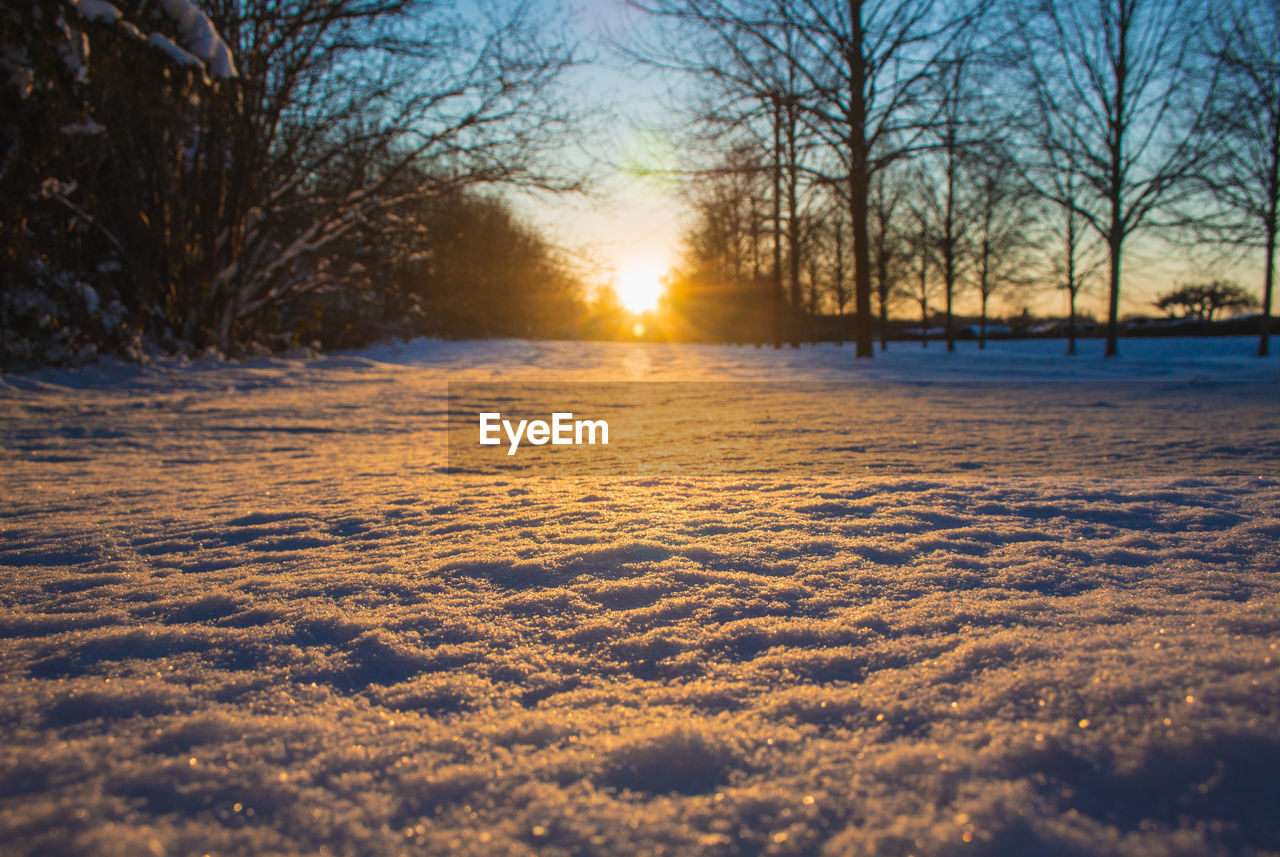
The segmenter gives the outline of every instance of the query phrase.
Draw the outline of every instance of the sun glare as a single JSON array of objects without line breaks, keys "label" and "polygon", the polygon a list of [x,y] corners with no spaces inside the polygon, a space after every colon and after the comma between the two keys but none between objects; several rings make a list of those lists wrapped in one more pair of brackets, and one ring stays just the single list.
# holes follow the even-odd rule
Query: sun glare
[{"label": "sun glare", "polygon": [[641,266],[624,267],[619,273],[616,287],[618,299],[624,308],[633,313],[640,314],[656,309],[664,291],[664,287],[661,281],[662,271],[655,266]]}]

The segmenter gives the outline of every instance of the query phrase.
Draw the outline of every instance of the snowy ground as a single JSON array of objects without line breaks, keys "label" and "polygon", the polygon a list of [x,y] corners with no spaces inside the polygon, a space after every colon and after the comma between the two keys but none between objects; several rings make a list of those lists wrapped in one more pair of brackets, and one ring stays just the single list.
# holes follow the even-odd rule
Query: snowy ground
[{"label": "snowy ground", "polygon": [[[2,378],[0,410],[0,854],[448,854],[1215,855],[1280,854],[1280,450],[1276,438],[1280,361],[1251,358],[1253,340],[1124,340],[1122,358],[1105,362],[1095,341],[1067,361],[1058,342],[962,344],[959,355],[899,344],[867,366],[835,346],[795,350],[631,344],[419,343],[321,359],[132,368],[110,365]],[[833,466],[840,447],[741,476],[700,472],[647,478],[446,473],[446,383],[515,380],[838,382],[876,390],[879,438],[917,444],[914,473]],[[992,468],[991,443],[1050,411],[1118,431],[1129,448],[1159,449],[1174,465],[1098,471],[1087,442],[1039,475]],[[1036,400],[988,398],[975,419],[949,390],[982,377],[1040,384]],[[980,468],[948,466],[978,449]],[[1071,378],[1098,384],[1083,400]]]}]

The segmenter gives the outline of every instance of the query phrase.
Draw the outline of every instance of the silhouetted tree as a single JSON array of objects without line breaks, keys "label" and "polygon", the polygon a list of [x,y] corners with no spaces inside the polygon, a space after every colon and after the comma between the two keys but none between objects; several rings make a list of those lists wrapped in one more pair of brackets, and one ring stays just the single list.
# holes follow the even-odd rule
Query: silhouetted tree
[{"label": "silhouetted tree", "polygon": [[1029,232],[1035,216],[1027,190],[1018,179],[1010,154],[998,141],[981,146],[969,160],[968,180],[972,187],[973,221],[970,264],[972,281],[980,296],[979,349],[985,348],[990,298],[1002,290],[1025,285],[1029,282]]},{"label": "silhouetted tree", "polygon": [[803,0],[784,6],[807,48],[808,63],[800,67],[805,80],[811,81],[819,96],[809,114],[809,125],[837,157],[846,185],[854,253],[856,356],[873,356],[872,285],[869,200],[874,174],[921,147],[922,108],[931,78],[937,73],[940,58],[954,55],[959,35],[977,20],[984,4],[944,4],[930,0],[879,2],[872,0]]},{"label": "silhouetted tree", "polygon": [[930,308],[936,287],[935,280],[930,276],[937,266],[935,255],[937,244],[934,219],[936,207],[929,191],[929,186],[919,171],[911,177],[913,193],[908,198],[908,208],[912,217],[906,228],[912,254],[912,275],[904,278],[901,289],[903,294],[919,306],[921,321],[921,348],[927,348],[928,334],[930,327]]},{"label": "silhouetted tree", "polygon": [[[192,202],[159,192],[186,177],[185,191],[198,190],[189,177],[203,169],[186,146],[197,121],[227,104],[228,90],[237,83],[237,66],[223,37],[201,9],[182,0],[146,8],[136,3],[73,4],[67,0],[44,0],[33,3],[7,4],[0,12],[0,161],[0,339],[0,360],[66,360],[105,344],[139,357],[138,326],[167,295],[146,272],[173,262],[155,248],[191,214]],[[123,163],[119,155],[143,139],[153,144],[145,158]]]},{"label": "silhouetted tree", "polygon": [[871,244],[870,253],[877,304],[878,336],[882,352],[886,350],[889,331],[889,309],[898,293],[910,252],[898,221],[904,208],[903,201],[906,190],[899,171],[888,169],[877,173],[873,180],[869,200],[871,219],[869,238]]},{"label": "silhouetted tree", "polygon": [[[1009,63],[1008,74],[1029,97],[1017,119],[1023,135],[1022,157],[1028,178],[1041,195],[1060,204],[1072,206],[1106,241],[1109,255],[1108,315],[1105,354],[1116,355],[1123,244],[1188,176],[1197,154],[1190,130],[1196,118],[1188,112],[1196,81],[1189,51],[1189,36],[1204,18],[1198,0],[1039,0],[1030,4],[1010,3]],[[1077,197],[1066,194],[1066,176],[1074,177],[1089,195]]]},{"label": "silhouetted tree", "polygon": [[[831,241],[831,250],[833,255],[831,292],[835,307],[836,314],[842,319],[845,315],[847,304],[852,296],[848,276],[848,263],[846,237],[846,226],[838,207],[832,210],[830,223]],[[840,328],[843,336],[843,324]]]},{"label": "silhouetted tree", "polygon": [[1237,284],[1215,280],[1206,284],[1183,285],[1161,296],[1153,304],[1158,308],[1172,316],[1175,310],[1182,310],[1183,316],[1211,323],[1216,312],[1228,309],[1245,309],[1256,305],[1255,299]]},{"label": "silhouetted tree", "polygon": [[1234,1],[1217,6],[1204,50],[1211,59],[1216,77],[1212,103],[1201,126],[1201,143],[1205,152],[1194,175],[1204,195],[1187,218],[1203,237],[1263,249],[1263,311],[1258,354],[1263,357],[1269,353],[1277,230],[1280,225],[1280,78],[1280,2],[1273,0]]},{"label": "silhouetted tree", "polygon": [[[676,39],[677,50],[696,56],[697,60],[669,63],[707,78],[739,85],[742,68],[754,68],[759,75],[770,69],[783,69],[794,86],[772,88],[772,93],[806,93],[799,117],[819,143],[830,152],[833,166],[822,169],[820,178],[844,183],[853,247],[855,334],[858,357],[873,356],[872,286],[868,199],[874,174],[921,146],[922,105],[935,58],[952,50],[955,34],[976,17],[974,6],[942,3],[938,0],[852,0],[803,0],[794,3],[771,0],[733,4],[722,0],[655,0],[640,6],[675,23],[678,29],[732,33],[731,63],[703,61],[695,39],[691,46]],[[750,81],[758,95],[770,91]],[[774,129],[787,126],[775,120]]]},{"label": "silhouetted tree", "polygon": [[801,275],[804,260],[801,248],[807,182],[803,160],[809,145],[802,135],[801,118],[813,87],[798,74],[799,45],[795,28],[782,13],[780,0],[754,0],[748,3],[728,4],[713,0],[652,0],[635,5],[671,26],[662,31],[656,43],[626,50],[640,62],[686,71],[700,86],[700,98],[686,110],[693,115],[693,124],[702,130],[700,145],[731,139],[731,148],[753,139],[768,156],[772,172],[772,265],[773,335],[775,347],[785,339],[797,343],[794,314],[803,303]]},{"label": "silhouetted tree", "polygon": [[688,326],[687,337],[763,342],[777,334],[774,273],[781,268],[768,257],[778,249],[771,209],[778,197],[772,193],[773,171],[762,162],[762,152],[746,145],[729,151],[717,170],[707,170],[688,186],[686,197],[695,217],[684,237],[684,257],[670,289],[669,309]]},{"label": "silhouetted tree", "polygon": [[1088,226],[1080,214],[1076,200],[1078,191],[1075,177],[1069,173],[1062,176],[1064,203],[1052,203],[1040,222],[1049,269],[1048,276],[1050,284],[1066,293],[1068,301],[1067,323],[1068,355],[1077,354],[1077,300],[1098,274],[1105,261],[1088,239]]},{"label": "silhouetted tree", "polygon": [[971,95],[967,74],[968,56],[962,52],[939,63],[939,73],[932,82],[937,106],[930,127],[934,141],[934,148],[927,160],[932,173],[924,178],[926,191],[923,198],[935,208],[933,218],[936,253],[944,288],[946,349],[950,352],[955,350],[954,304],[959,283],[971,258],[968,247],[974,214],[968,193],[971,189],[965,169],[970,160],[970,149],[975,143]]}]

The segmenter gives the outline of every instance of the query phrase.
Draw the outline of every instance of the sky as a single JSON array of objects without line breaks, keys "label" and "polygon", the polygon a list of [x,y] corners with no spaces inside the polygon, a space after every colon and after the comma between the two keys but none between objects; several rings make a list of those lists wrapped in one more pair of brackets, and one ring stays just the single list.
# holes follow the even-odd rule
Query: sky
[{"label": "sky", "polygon": [[[638,68],[618,55],[615,44],[633,44],[653,33],[654,22],[623,0],[568,0],[568,26],[591,60],[574,72],[574,84],[583,100],[601,109],[604,117],[595,130],[582,136],[579,151],[565,154],[590,164],[599,181],[591,196],[540,196],[519,201],[521,209],[581,265],[591,285],[665,276],[680,260],[682,236],[690,223],[675,180],[633,175],[626,168],[637,165],[679,168],[681,157],[669,133],[676,120],[669,91],[681,83],[674,75]],[[1210,251],[1176,246],[1141,231],[1126,242],[1120,314],[1161,315],[1152,305],[1157,295],[1184,283],[1233,278],[1254,294],[1260,294],[1260,268],[1256,253],[1234,261],[1218,258]],[[1024,305],[1034,314],[1066,314],[1066,295],[1059,290],[1045,289],[993,301],[993,315],[1013,314]],[[1078,311],[1106,317],[1105,265],[1102,278],[1079,298]],[[978,297],[967,290],[957,296],[957,313],[977,313]],[[905,316],[912,308],[904,306],[897,311]]]},{"label": "sky", "polygon": [[674,82],[655,73],[630,66],[611,49],[612,44],[630,41],[651,24],[624,0],[569,0],[569,28],[591,60],[573,72],[573,83],[583,100],[603,114],[595,127],[581,138],[579,151],[564,153],[588,167],[599,180],[590,195],[535,196],[519,203],[528,216],[548,231],[549,236],[585,266],[589,276],[603,283],[644,274],[663,276],[678,262],[683,222],[683,209],[676,182],[668,178],[638,176],[629,167],[678,166],[677,154],[668,132],[672,117],[665,92]]}]

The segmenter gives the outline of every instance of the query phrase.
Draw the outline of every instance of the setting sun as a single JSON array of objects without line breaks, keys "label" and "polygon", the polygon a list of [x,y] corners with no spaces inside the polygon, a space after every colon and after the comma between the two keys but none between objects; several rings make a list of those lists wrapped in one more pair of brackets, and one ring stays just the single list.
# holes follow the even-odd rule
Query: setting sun
[{"label": "setting sun", "polygon": [[634,265],[622,269],[619,273],[616,287],[618,299],[623,307],[632,313],[640,314],[656,309],[665,289],[661,280],[662,271],[659,267],[651,265]]}]

